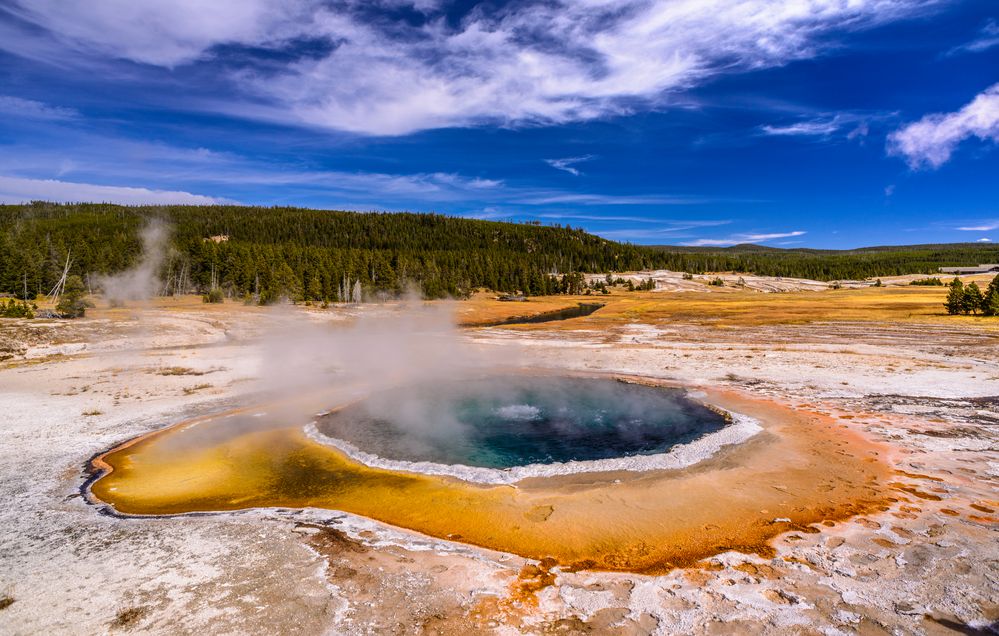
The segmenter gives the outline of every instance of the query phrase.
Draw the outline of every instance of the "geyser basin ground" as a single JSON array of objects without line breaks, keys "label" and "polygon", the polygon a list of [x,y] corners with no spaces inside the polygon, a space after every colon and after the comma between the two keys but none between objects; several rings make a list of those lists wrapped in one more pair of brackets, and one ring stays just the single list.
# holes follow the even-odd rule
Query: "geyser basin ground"
[{"label": "geyser basin ground", "polygon": [[95,466],[106,473],[91,485],[91,494],[123,514],[158,515],[265,507],[317,507],[346,511],[430,535],[536,558],[552,557],[565,566],[643,572],[663,572],[727,550],[771,554],[769,539],[792,528],[808,531],[808,524],[831,522],[883,507],[890,474],[878,456],[884,451],[852,434],[835,420],[735,393],[707,390],[705,401],[728,411],[745,414],[758,421],[763,431],[742,444],[724,446],[708,459],[684,470],[588,473],[525,479],[511,485],[477,485],[443,476],[408,473],[366,466],[334,448],[309,439],[302,426],[285,426],[256,411],[232,413],[180,424],[127,443],[94,460]]},{"label": "geyser basin ground", "polygon": [[422,383],[385,390],[322,416],[309,431],[318,440],[336,447],[369,466],[446,475],[483,483],[511,483],[524,478],[583,472],[651,469],[682,466],[705,458],[722,445],[744,440],[759,428],[747,421],[718,436],[730,423],[730,417],[687,397],[683,389],[646,386],[603,378],[520,376],[489,376],[459,381]]}]

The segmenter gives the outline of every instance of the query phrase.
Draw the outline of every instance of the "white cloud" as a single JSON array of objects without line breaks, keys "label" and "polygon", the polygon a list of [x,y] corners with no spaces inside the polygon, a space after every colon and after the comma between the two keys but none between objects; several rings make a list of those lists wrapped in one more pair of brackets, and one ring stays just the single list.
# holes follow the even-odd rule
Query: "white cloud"
[{"label": "white cloud", "polygon": [[835,119],[830,119],[832,120],[800,122],[784,126],[765,125],[760,128],[765,134],[773,136],[826,136],[835,132],[840,129],[840,123]]},{"label": "white cloud", "polygon": [[[192,149],[85,134],[72,137],[72,151],[59,147],[49,150],[40,149],[31,144],[0,146],[0,173],[39,183],[63,183],[46,179],[53,176],[61,178],[68,174],[81,181],[153,183],[178,191],[203,188],[211,191],[279,187],[291,191],[327,194],[340,200],[379,197],[388,205],[403,198],[429,203],[458,201],[477,196],[502,196],[511,192],[502,181],[443,172],[402,174],[333,170],[312,170],[276,165],[233,154],[201,148]],[[129,157],[130,161],[121,161],[120,157]],[[372,204],[368,209],[380,207]]]},{"label": "white cloud", "polygon": [[502,181],[467,177],[452,173],[431,173],[391,174],[371,172],[327,171],[285,171],[270,169],[265,166],[237,165],[232,172],[222,172],[209,176],[209,180],[219,183],[256,185],[294,185],[309,186],[340,194],[371,196],[375,194],[392,197],[415,197],[427,201],[452,201],[474,196],[491,196],[491,191],[501,187]]},{"label": "white cloud", "polygon": [[991,239],[987,238],[988,237],[985,237],[978,239],[976,242],[984,243],[991,242]]},{"label": "white cloud", "polygon": [[852,141],[858,139],[863,140],[870,132],[870,128],[869,124],[865,122],[861,122],[847,134],[847,139]]},{"label": "white cloud", "polygon": [[589,161],[595,157],[592,155],[584,155],[582,156],[572,157],[557,159],[546,159],[545,162],[553,168],[567,172],[575,176],[580,176],[581,174],[580,170],[574,167],[574,165],[582,162]]},{"label": "white cloud", "polygon": [[[60,145],[46,150],[28,142],[18,145],[0,145],[0,173],[36,183],[65,183],[47,179],[61,179],[70,173],[75,181],[143,183],[185,194],[191,191],[210,191],[241,199],[267,200],[276,203],[284,203],[300,197],[323,206],[370,210],[427,209],[445,205],[459,207],[465,204],[484,201],[517,209],[516,215],[524,214],[524,206],[547,206],[546,213],[561,213],[560,207],[603,206],[684,206],[710,201],[703,197],[657,193],[609,194],[511,184],[501,180],[447,172],[388,173],[317,169],[278,165],[231,153],[217,152],[203,148],[191,149],[87,134],[65,137]],[[273,199],[273,187],[280,187],[282,198]],[[28,193],[21,196],[26,199],[50,197]]]},{"label": "white cloud", "polygon": [[983,224],[972,226],[964,226],[955,228],[962,231],[973,231],[977,232],[982,231],[991,231],[999,229],[999,221],[991,221]]},{"label": "white cloud", "polygon": [[0,203],[23,203],[35,200],[42,200],[54,202],[91,202],[116,203],[128,205],[151,204],[169,204],[206,205],[220,203],[221,199],[179,191],[153,190],[144,188],[100,185],[52,180],[34,179],[0,176]]},{"label": "white cloud", "polygon": [[888,154],[905,157],[911,168],[916,169],[923,167],[937,168],[949,160],[956,147],[963,141],[971,137],[976,137],[984,141],[999,142],[999,84],[995,84],[980,94],[958,111],[944,114],[931,114],[891,134],[888,141]]},{"label": "white cloud", "polygon": [[707,199],[677,195],[618,195],[568,192],[560,190],[541,190],[523,189],[518,192],[515,202],[532,205],[573,204],[580,205],[691,205],[706,202]]},{"label": "white cloud", "polygon": [[805,137],[826,137],[837,136],[844,137],[850,141],[859,141],[861,144],[870,133],[872,124],[881,123],[895,116],[895,113],[880,111],[843,111],[833,114],[821,114],[810,119],[782,125],[771,124],[760,126],[762,133],[772,136]]},{"label": "white cloud", "polygon": [[11,96],[0,95],[0,114],[28,119],[56,121],[61,120],[70,120],[78,117],[78,113],[73,109],[59,107],[32,100]]},{"label": "white cloud", "polygon": [[[572,212],[556,213],[526,214],[532,218],[557,220],[562,219],[607,222],[630,222],[656,224],[671,223],[682,225],[688,225],[693,222],[685,221],[671,221],[657,217],[608,214],[589,214]],[[708,225],[716,225],[728,223],[730,221],[699,221],[694,222],[698,228]],[[518,215],[525,215],[521,211]]]},{"label": "white cloud", "polygon": [[790,232],[767,233],[753,233],[737,234],[721,239],[701,239],[683,244],[690,246],[728,246],[746,243],[759,243],[781,238],[799,237],[807,233],[804,231],[788,231]]},{"label": "white cloud", "polygon": [[986,51],[994,47],[999,46],[999,22],[991,19],[979,32],[976,38],[971,41],[951,49],[944,55],[949,56],[957,55],[963,53],[978,53]]},{"label": "white cloud", "polygon": [[[582,0],[558,2],[519,2],[497,8],[474,8],[458,25],[448,20],[433,1],[381,0],[381,6],[411,5],[428,15],[423,23],[362,19],[361,0],[346,0],[334,6],[315,0],[284,2],[261,0],[145,0],[92,0],[83,4],[52,0],[21,0],[9,10],[50,32],[55,39],[77,52],[169,67],[210,59],[216,46],[226,44],[279,48],[298,39],[321,39],[337,43],[327,55],[300,59],[264,73],[248,69],[219,71],[249,98],[227,105],[230,113],[368,134],[397,135],[430,128],[492,124],[509,125],[548,124],[589,119],[667,105],[671,94],[722,73],[777,66],[821,54],[828,36],[843,30],[858,30],[924,13],[940,0]],[[0,44],[15,52],[38,49],[38,42],[22,36]]]},{"label": "white cloud", "polygon": [[303,29],[294,22],[308,17],[315,2],[273,2],[265,0],[148,0],[137,2],[130,0],[95,0],[78,5],[69,5],[59,0],[31,0],[17,2],[6,9],[19,17],[48,29],[63,43],[71,48],[163,67],[172,67],[196,60],[214,45],[225,43],[261,45],[274,44],[301,33]]},{"label": "white cloud", "polygon": [[612,240],[629,241],[640,240],[644,242],[656,241],[662,243],[684,238],[691,236],[692,231],[700,229],[730,224],[731,220],[677,220],[655,219],[661,227],[651,228],[646,227],[636,228],[623,228],[603,230],[591,230],[596,234]]}]

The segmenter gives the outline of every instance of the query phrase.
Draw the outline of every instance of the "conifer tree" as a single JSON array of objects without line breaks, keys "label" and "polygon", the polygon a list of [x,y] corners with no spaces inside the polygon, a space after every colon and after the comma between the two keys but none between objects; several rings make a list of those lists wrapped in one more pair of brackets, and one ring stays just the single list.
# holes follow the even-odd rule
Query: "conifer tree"
[{"label": "conifer tree", "polygon": [[954,315],[962,312],[964,305],[964,286],[962,282],[959,278],[955,278],[949,285],[950,289],[945,304],[948,314]]},{"label": "conifer tree", "polygon": [[983,297],[981,305],[982,313],[987,316],[999,316],[999,274],[989,284]]},{"label": "conifer tree", "polygon": [[284,298],[294,302],[300,299],[301,295],[301,290],[300,279],[296,275],[287,262],[282,262],[274,274],[272,283],[274,296],[272,297],[275,301],[280,298]]},{"label": "conifer tree", "polygon": [[315,275],[306,275],[305,294],[306,300],[321,300],[323,296],[323,291],[320,279]]},{"label": "conifer tree", "polygon": [[983,304],[983,295],[976,282],[972,282],[964,289],[962,309],[965,314],[976,314],[981,308]]},{"label": "conifer tree", "polygon": [[86,288],[81,278],[76,275],[67,277],[63,290],[55,310],[62,316],[66,318],[74,318],[83,317],[87,308],[94,306],[84,298],[86,292]]}]

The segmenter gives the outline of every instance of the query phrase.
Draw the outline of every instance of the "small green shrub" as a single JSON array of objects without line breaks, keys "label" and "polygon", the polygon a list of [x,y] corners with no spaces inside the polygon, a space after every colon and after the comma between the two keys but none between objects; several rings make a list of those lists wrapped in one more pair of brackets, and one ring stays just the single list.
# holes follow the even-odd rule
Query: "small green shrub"
[{"label": "small green shrub", "polygon": [[213,304],[219,304],[224,302],[224,295],[221,289],[216,288],[211,290],[207,293],[203,295],[202,299],[204,303]]},{"label": "small green shrub", "polygon": [[0,299],[0,317],[7,318],[25,318],[29,319],[34,318],[34,311],[38,308],[34,304],[30,304],[26,301],[19,301],[15,299],[7,300]]},{"label": "small green shrub", "polygon": [[55,310],[64,318],[75,318],[84,317],[86,309],[94,305],[85,299],[86,289],[82,279],[78,276],[74,275],[68,277],[65,283],[57,305]]}]

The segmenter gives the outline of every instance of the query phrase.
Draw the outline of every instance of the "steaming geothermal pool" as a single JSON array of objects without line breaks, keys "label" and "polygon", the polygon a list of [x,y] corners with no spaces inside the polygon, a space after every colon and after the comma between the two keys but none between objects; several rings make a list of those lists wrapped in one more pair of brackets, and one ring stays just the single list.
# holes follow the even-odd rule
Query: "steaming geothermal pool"
[{"label": "steaming geothermal pool", "polygon": [[729,423],[725,415],[687,397],[685,390],[629,384],[611,379],[520,376],[492,377],[444,383],[426,383],[384,391],[319,418],[315,428],[332,443],[366,463],[390,463],[397,468],[427,464],[503,469],[541,464],[564,464],[661,454],[724,428]]},{"label": "steaming geothermal pool", "polygon": [[286,410],[249,407],[188,420],[124,442],[93,459],[93,477],[82,486],[90,501],[118,515],[164,515],[263,508],[324,508],[355,514],[429,535],[579,568],[661,573],[731,549],[772,557],[771,538],[789,529],[807,530],[808,524],[829,523],[884,507],[883,485],[891,479],[881,449],[853,435],[832,418],[752,396],[702,387],[694,400],[682,389],[627,384],[609,378],[529,376],[487,378],[374,393],[307,424]]}]

